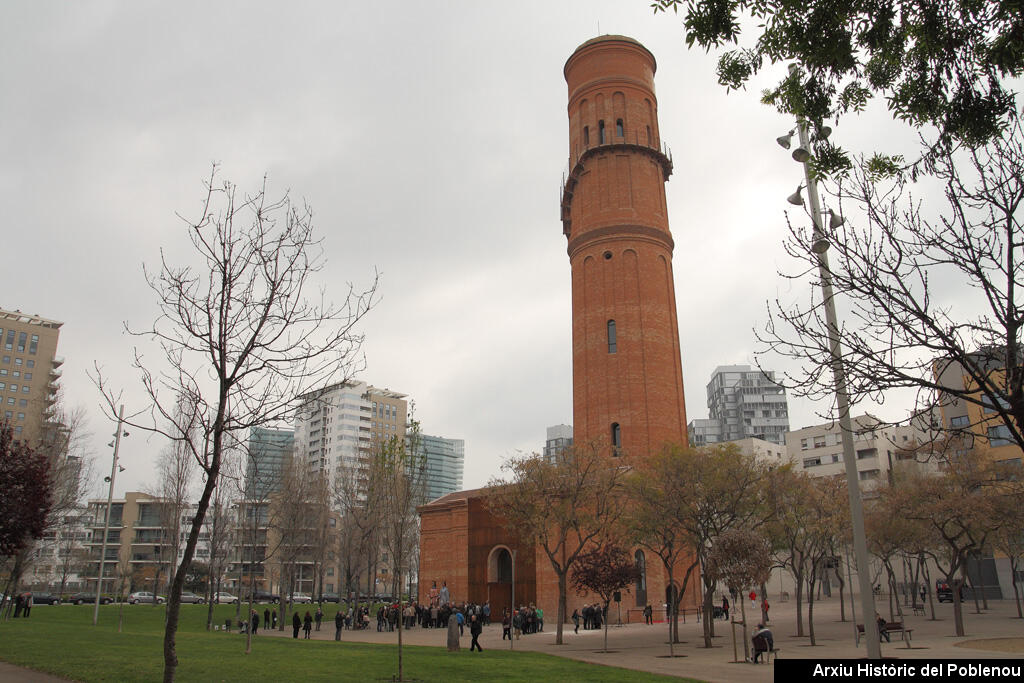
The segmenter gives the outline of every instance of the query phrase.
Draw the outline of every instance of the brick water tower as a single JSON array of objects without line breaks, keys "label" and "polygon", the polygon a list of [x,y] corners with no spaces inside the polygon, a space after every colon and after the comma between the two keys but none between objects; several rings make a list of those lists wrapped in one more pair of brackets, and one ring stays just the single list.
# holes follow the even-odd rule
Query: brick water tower
[{"label": "brick water tower", "polygon": [[561,216],[572,273],[572,313],[574,436],[575,444],[598,443],[611,445],[617,452],[640,458],[657,451],[666,442],[686,444],[686,421],[672,265],[674,242],[669,229],[664,184],[672,172],[672,160],[661,143],[654,86],[655,57],[638,42],[625,36],[606,35],[582,43],[565,63],[564,74],[568,85],[569,165],[562,193]]}]

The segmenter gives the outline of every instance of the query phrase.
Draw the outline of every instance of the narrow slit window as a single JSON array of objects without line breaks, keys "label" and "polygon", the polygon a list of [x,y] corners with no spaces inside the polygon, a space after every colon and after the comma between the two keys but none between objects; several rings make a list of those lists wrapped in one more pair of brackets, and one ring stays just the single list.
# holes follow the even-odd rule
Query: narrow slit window
[{"label": "narrow slit window", "polygon": [[585,147],[589,146],[589,127],[584,125],[583,130],[583,143]]},{"label": "narrow slit window", "polygon": [[599,139],[599,144],[605,144],[606,141],[605,136],[605,125],[603,120],[600,120],[598,125]]},{"label": "narrow slit window", "polygon": [[617,343],[616,324],[614,320],[609,320],[607,323],[607,333],[608,353],[612,354],[617,352]]},{"label": "narrow slit window", "polygon": [[622,119],[617,119],[616,124],[616,137],[620,138],[624,137],[624,127]]},{"label": "narrow slit window", "polygon": [[613,454],[616,456],[620,455],[621,445],[621,428],[619,423],[611,423],[611,441],[613,449]]},{"label": "narrow slit window", "polygon": [[649,125],[646,127],[647,137],[647,143],[649,147],[653,145],[653,141],[651,128]]}]

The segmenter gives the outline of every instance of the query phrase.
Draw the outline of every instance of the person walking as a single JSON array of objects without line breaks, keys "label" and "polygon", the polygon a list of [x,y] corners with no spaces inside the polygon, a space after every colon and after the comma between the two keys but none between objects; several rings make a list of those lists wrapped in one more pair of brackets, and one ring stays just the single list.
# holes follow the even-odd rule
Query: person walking
[{"label": "person walking", "polygon": [[316,631],[320,632],[321,623],[324,615],[323,614],[322,607],[318,605],[315,615],[315,623]]},{"label": "person walking", "polygon": [[300,617],[296,611],[293,614],[292,627],[293,625],[293,638],[297,640],[299,632],[302,626],[302,621]]},{"label": "person walking", "polygon": [[277,628],[278,614],[276,610],[271,613],[271,628],[275,629]]},{"label": "person walking", "polygon": [[502,640],[504,641],[507,637],[510,641],[512,640],[511,631],[511,618],[507,609],[503,612],[502,625]]},{"label": "person walking", "polygon": [[263,624],[265,628],[269,628],[271,624],[271,614],[269,608],[265,608],[263,615]]},{"label": "person walking", "polygon": [[482,648],[478,642],[478,638],[482,631],[482,626],[480,621],[475,614],[471,617],[470,628],[472,638],[471,647],[471,652],[475,649],[480,652],[482,652]]},{"label": "person walking", "polygon": [[[465,618],[461,610],[457,610],[455,613],[455,617],[457,621],[459,632],[460,637],[464,635],[464,622]],[[473,618],[475,619],[475,614]]]},{"label": "person walking", "polygon": [[334,619],[336,628],[335,640],[340,642],[341,638],[342,630],[346,622],[345,617],[340,608],[339,608]]},{"label": "person walking", "polygon": [[574,611],[571,617],[574,624],[574,633],[578,633],[579,629],[580,621],[580,615],[578,609],[574,609]]},{"label": "person walking", "polygon": [[313,618],[310,612],[307,610],[304,617],[303,621],[304,639],[310,639],[310,636],[312,628]]},{"label": "person walking", "polygon": [[255,609],[251,609],[251,624],[252,634],[257,635],[260,624],[260,617],[258,613]]},{"label": "person walking", "polygon": [[647,604],[644,608],[643,613],[645,620],[645,624],[649,625],[653,625],[653,610],[651,605]]}]

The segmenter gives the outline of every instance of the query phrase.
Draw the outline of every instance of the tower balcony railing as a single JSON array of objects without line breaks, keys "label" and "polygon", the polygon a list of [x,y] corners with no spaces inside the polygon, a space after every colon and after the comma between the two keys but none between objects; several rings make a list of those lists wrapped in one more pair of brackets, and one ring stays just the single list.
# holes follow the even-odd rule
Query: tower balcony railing
[{"label": "tower balcony railing", "polygon": [[563,224],[563,233],[569,236],[571,227],[571,204],[573,195],[580,176],[589,157],[602,152],[614,150],[634,151],[651,156],[662,168],[664,180],[668,180],[673,170],[673,163],[671,151],[667,144],[649,140],[638,131],[628,132],[623,136],[610,135],[606,141],[583,145],[574,149],[563,171],[560,192],[561,216]]}]

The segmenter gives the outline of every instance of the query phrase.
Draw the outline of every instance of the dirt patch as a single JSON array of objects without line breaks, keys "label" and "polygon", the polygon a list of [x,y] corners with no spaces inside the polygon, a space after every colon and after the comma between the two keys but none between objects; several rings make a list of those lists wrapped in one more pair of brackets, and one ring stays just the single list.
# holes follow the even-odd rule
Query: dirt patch
[{"label": "dirt patch", "polygon": [[1015,637],[1017,638],[999,638],[970,640],[954,644],[957,647],[966,648],[1005,653],[1024,653],[1024,638]]}]

